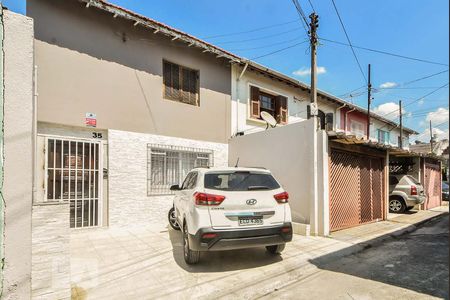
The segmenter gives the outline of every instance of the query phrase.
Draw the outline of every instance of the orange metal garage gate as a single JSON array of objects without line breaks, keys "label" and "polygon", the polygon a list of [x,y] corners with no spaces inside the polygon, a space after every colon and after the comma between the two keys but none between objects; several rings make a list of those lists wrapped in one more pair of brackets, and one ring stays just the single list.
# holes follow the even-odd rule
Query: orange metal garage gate
[{"label": "orange metal garage gate", "polygon": [[425,209],[430,209],[441,205],[441,170],[439,162],[435,163],[425,161],[424,166],[424,186],[427,197],[427,201],[423,204]]},{"label": "orange metal garage gate", "polygon": [[375,157],[331,148],[330,164],[330,230],[334,231],[355,226],[362,224],[380,220],[385,218],[384,208],[385,202],[384,187],[384,175],[383,158]]}]

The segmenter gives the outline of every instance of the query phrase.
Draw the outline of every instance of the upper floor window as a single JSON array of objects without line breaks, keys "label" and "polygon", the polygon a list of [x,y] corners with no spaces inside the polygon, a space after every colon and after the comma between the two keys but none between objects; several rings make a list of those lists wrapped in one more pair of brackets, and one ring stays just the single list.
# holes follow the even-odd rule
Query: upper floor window
[{"label": "upper floor window", "polygon": [[164,94],[164,98],[192,105],[198,106],[200,105],[199,92],[199,71],[195,70],[163,60],[163,72]]},{"label": "upper floor window", "polygon": [[365,126],[364,123],[356,121],[357,120],[350,120],[350,131],[355,134],[363,136],[366,134]]},{"label": "upper floor window", "polygon": [[251,99],[250,108],[250,114],[251,118],[257,119],[261,119],[260,113],[264,111],[272,115],[276,119],[278,123],[286,124],[288,116],[287,113],[287,98],[283,96],[279,95],[274,95],[261,91],[258,87],[252,86],[250,88],[250,101]]},{"label": "upper floor window", "polygon": [[378,129],[378,142],[388,144],[390,141],[390,132]]}]

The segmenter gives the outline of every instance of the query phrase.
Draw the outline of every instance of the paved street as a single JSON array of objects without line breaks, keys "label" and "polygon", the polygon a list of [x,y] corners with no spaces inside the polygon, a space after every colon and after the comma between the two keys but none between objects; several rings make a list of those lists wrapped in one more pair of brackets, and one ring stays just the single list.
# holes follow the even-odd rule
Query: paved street
[{"label": "paved street", "polygon": [[448,247],[449,219],[448,215],[427,223],[416,231],[388,240],[380,245],[340,259],[334,262],[326,263],[326,256],[310,261],[319,268],[307,276],[265,296],[266,299],[278,298],[301,299],[427,299],[435,297],[448,299],[449,291],[449,264]]},{"label": "paved street", "polygon": [[[253,299],[264,297],[311,299],[313,294],[316,298],[360,299],[371,298],[381,299],[390,298],[427,298],[444,294],[448,281],[447,231],[448,217],[432,226],[428,225],[404,237],[385,241],[384,246],[366,250],[355,256],[350,256],[378,237],[385,237],[414,227],[413,223],[448,212],[447,207],[434,211],[423,211],[397,217],[392,221],[373,223],[334,233],[330,238],[295,235],[281,256],[270,256],[261,248],[221,252],[202,253],[200,265],[188,266],[183,262],[181,233],[165,227],[131,228],[110,228],[74,231],[71,236],[71,278],[73,299],[153,299],[168,298],[187,299],[196,298],[205,299],[228,298]],[[417,270],[422,271],[419,277]],[[334,261],[338,263],[327,264]]]}]

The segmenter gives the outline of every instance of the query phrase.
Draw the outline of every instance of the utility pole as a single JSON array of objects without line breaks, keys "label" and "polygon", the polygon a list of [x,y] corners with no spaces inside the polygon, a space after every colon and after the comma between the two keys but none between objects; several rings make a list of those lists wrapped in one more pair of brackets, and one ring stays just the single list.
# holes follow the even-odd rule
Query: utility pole
[{"label": "utility pole", "polygon": [[402,102],[400,99],[399,104],[399,112],[400,128],[400,138],[399,145],[400,149],[403,149],[403,128],[402,121],[403,117],[402,110]]},{"label": "utility pole", "polygon": [[317,35],[318,21],[319,17],[314,12],[309,16],[311,20],[309,33],[310,33],[311,58],[311,100],[310,98],[311,106],[311,115],[315,117],[317,116],[317,83],[316,85],[317,79],[317,60],[316,62],[317,51],[316,49],[318,41]]},{"label": "utility pole", "polygon": [[367,104],[368,102],[367,115],[367,138],[369,141],[370,137],[370,115],[371,97],[372,86],[371,83],[371,66],[369,63],[368,68],[368,99]]},{"label": "utility pole", "polygon": [[318,116],[317,94],[317,63],[316,59],[317,51],[316,49],[318,41],[317,35],[318,21],[318,17],[313,11],[309,17],[311,21],[309,28],[310,39],[311,55],[311,93],[310,106],[311,116],[313,120],[313,181],[312,187],[313,203],[310,207],[311,229],[311,233],[316,236],[319,232],[318,229],[319,211],[318,213],[319,201],[318,174],[318,125],[317,114]]},{"label": "utility pole", "polygon": [[432,121],[430,120],[429,130],[430,132],[430,148],[432,154],[433,152],[433,140],[432,125]]}]

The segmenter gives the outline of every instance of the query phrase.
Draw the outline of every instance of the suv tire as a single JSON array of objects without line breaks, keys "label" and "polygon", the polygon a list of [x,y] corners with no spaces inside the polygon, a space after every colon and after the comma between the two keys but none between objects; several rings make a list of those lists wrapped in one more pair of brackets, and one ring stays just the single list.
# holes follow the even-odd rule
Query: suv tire
[{"label": "suv tire", "polygon": [[194,264],[198,264],[200,255],[199,251],[195,251],[190,249],[189,240],[189,235],[186,224],[184,224],[183,229],[183,254],[185,262],[190,265]]},{"label": "suv tire", "polygon": [[176,219],[175,210],[173,206],[169,211],[168,214],[168,220],[171,227],[175,230],[181,230]]},{"label": "suv tire", "polygon": [[403,199],[396,197],[394,197],[389,199],[389,212],[394,213],[401,213],[405,212],[407,208],[405,203]]},{"label": "suv tire", "polygon": [[276,255],[281,253],[285,248],[285,244],[278,244],[280,245],[276,245],[266,246],[266,250],[271,254]]}]

